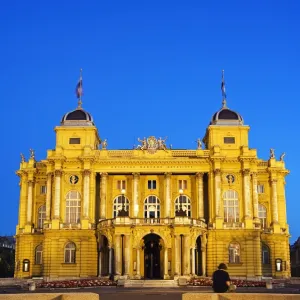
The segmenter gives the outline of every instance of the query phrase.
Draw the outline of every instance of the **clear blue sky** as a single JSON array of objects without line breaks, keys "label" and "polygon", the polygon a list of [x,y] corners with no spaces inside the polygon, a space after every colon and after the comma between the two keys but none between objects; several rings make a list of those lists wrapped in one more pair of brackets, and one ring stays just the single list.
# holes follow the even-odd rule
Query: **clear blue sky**
[{"label": "clear blue sky", "polygon": [[84,99],[83,107],[93,115],[101,137],[108,138],[109,149],[132,148],[138,137],[153,135],[158,136],[168,136],[168,144],[172,144],[174,148],[196,148],[196,138],[202,137],[213,113],[221,107],[221,93],[220,88],[221,70],[225,69],[226,87],[229,107],[241,113],[246,123],[251,126],[250,137],[250,147],[257,148],[259,157],[268,160],[270,147],[274,148],[278,160],[281,152],[286,152],[286,166],[291,172],[286,179],[287,213],[293,242],[300,236],[299,215],[299,181],[300,177],[299,148],[299,132],[300,40],[299,1],[142,1],[35,1],[11,0],[2,3],[0,13],[1,53],[1,119],[3,128],[1,135],[1,188],[3,213],[0,219],[0,234],[14,234],[17,222],[19,194],[18,178],[14,173],[19,167],[21,151],[29,158],[29,148],[35,148],[37,160],[46,158],[46,150],[54,148],[55,144],[54,128],[64,113],[75,108],[77,103],[74,91],[79,75],[79,69],[83,68]]}]

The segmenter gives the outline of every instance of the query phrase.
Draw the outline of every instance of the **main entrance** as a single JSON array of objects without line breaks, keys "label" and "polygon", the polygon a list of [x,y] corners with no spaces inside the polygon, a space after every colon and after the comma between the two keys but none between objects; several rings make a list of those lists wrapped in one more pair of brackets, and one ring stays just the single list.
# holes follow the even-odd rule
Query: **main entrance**
[{"label": "main entrance", "polygon": [[144,270],[144,278],[147,279],[161,279],[161,256],[160,252],[161,252],[160,238],[158,235],[154,234],[149,234],[144,237]]}]

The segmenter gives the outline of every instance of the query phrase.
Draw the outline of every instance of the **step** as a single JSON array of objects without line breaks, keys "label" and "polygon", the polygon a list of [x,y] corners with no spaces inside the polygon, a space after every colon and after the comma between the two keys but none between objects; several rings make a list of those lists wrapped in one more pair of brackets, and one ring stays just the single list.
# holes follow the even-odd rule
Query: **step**
[{"label": "step", "polygon": [[128,279],[130,280],[126,280],[124,284],[124,287],[178,287],[178,283],[177,280],[140,280]]}]

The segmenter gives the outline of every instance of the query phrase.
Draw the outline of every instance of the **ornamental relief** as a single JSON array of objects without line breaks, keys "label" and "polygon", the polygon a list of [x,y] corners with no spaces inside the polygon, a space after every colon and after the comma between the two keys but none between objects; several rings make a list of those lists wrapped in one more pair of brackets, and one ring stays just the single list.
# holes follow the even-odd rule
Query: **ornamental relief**
[{"label": "ornamental relief", "polygon": [[64,180],[66,184],[73,186],[77,185],[82,182],[82,178],[80,173],[74,172],[70,172],[68,173],[64,173]]},{"label": "ornamental relief", "polygon": [[241,184],[240,183],[240,173],[236,172],[223,172],[222,175],[222,184],[229,185]]}]

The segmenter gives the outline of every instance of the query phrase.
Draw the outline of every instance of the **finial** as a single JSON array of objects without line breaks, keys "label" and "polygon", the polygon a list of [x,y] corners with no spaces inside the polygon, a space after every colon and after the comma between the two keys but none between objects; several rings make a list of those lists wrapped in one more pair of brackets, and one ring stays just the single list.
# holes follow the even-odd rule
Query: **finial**
[{"label": "finial", "polygon": [[274,158],[273,159],[276,157],[275,156],[275,151],[272,147],[270,150],[270,159]]},{"label": "finial", "polygon": [[222,98],[222,107],[224,108],[228,107],[226,105],[226,96],[225,83],[224,74],[224,70],[222,70],[222,80],[221,84]]},{"label": "finial", "polygon": [[21,162],[25,162],[25,155],[24,157],[23,153],[20,153],[21,158]]},{"label": "finial", "polygon": [[30,148],[29,150],[30,152],[30,159],[35,159],[35,154],[34,150]]},{"label": "finial", "polygon": [[284,161],[285,152],[283,152],[280,157],[280,161]]},{"label": "finial", "polygon": [[82,69],[80,69],[80,77],[78,82],[76,86],[76,90],[75,90],[77,98],[78,98],[78,105],[77,109],[82,109],[82,97],[83,93],[82,80]]}]

